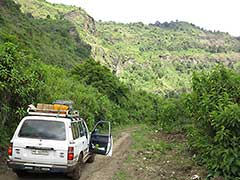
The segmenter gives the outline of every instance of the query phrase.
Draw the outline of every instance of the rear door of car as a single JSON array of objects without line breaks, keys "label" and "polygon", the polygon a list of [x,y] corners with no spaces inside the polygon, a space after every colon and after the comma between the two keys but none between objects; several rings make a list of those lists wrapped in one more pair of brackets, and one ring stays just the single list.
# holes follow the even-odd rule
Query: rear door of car
[{"label": "rear door of car", "polygon": [[84,157],[88,155],[89,149],[89,133],[84,124],[83,120],[82,120],[78,122],[80,133],[80,134],[82,141],[82,149]]},{"label": "rear door of car", "polygon": [[15,161],[19,161],[28,163],[59,164],[63,165],[67,163],[68,142],[67,139],[67,126],[64,122],[51,120],[43,120],[39,119],[28,119],[23,122],[21,127],[17,133],[14,139],[13,144],[13,154],[12,159]]},{"label": "rear door of car", "polygon": [[74,150],[75,158],[76,160],[81,152],[83,152],[84,153],[88,146],[87,139],[85,135],[81,126],[81,122],[79,121],[73,121],[71,124],[72,135],[74,143]]}]

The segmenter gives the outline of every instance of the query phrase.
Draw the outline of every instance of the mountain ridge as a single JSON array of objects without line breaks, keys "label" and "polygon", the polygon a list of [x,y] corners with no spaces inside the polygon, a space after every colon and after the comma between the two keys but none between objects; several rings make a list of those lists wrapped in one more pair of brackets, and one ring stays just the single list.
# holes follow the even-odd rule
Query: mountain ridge
[{"label": "mountain ridge", "polygon": [[81,8],[74,6],[68,6],[56,4],[52,4],[43,0],[37,0],[33,1],[27,0],[14,0],[21,5],[21,8],[24,13],[33,13],[34,18],[66,20],[71,22],[75,27],[76,31],[72,33],[76,36],[78,35],[80,39],[91,47],[91,53],[92,58],[106,66],[120,78],[120,80],[129,85],[151,92],[163,94],[168,93],[168,91],[183,91],[180,89],[189,89],[189,83],[191,80],[191,72],[194,70],[208,69],[219,63],[223,63],[228,66],[233,68],[238,69],[238,61],[240,58],[240,42],[238,38],[229,35],[229,34],[217,31],[217,32],[208,31],[193,24],[181,21],[174,21],[162,23],[156,21],[156,23],[147,25],[142,23],[130,23],[126,24],[122,23],[96,21]]}]

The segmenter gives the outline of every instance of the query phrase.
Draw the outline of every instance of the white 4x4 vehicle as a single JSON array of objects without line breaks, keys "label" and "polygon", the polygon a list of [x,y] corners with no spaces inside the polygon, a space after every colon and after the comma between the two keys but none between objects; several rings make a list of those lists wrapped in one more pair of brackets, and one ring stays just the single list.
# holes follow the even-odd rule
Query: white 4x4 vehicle
[{"label": "white 4x4 vehicle", "polygon": [[17,128],[11,141],[8,151],[9,158],[8,165],[18,176],[22,176],[29,172],[48,172],[65,173],[71,176],[74,180],[78,180],[81,175],[81,171],[83,163],[88,162],[93,162],[96,154],[106,155],[111,156],[112,152],[112,142],[113,142],[110,130],[110,123],[106,121],[101,121],[97,123],[93,131],[90,133],[84,120],[80,118],[76,111],[69,112],[68,110],[62,110],[58,111],[49,109],[39,109],[32,106],[29,111],[29,115],[22,119]]}]

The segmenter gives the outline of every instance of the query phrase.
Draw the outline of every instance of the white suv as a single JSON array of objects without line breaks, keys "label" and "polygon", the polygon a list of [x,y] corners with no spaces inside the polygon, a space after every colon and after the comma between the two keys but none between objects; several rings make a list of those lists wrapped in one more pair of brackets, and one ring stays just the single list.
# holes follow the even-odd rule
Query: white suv
[{"label": "white suv", "polygon": [[39,112],[36,110],[22,119],[17,128],[11,141],[8,151],[9,158],[8,165],[20,177],[24,175],[28,172],[51,172],[66,173],[72,176],[73,180],[78,180],[81,175],[81,171],[83,163],[88,162],[93,162],[96,154],[106,155],[111,156],[112,152],[112,142],[113,142],[110,130],[110,123],[106,121],[101,121],[97,123],[92,133],[90,133],[84,120],[77,115],[72,115],[59,113]]}]

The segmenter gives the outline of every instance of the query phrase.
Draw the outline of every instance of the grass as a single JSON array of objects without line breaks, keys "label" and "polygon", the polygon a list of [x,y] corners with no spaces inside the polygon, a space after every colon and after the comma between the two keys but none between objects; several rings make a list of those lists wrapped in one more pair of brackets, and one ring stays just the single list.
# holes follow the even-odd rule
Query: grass
[{"label": "grass", "polygon": [[129,177],[127,173],[128,172],[123,171],[125,170],[121,170],[115,174],[113,178],[113,180],[125,180],[129,179]]},{"label": "grass", "polygon": [[161,132],[154,130],[154,127],[150,127],[146,125],[141,125],[132,135],[133,143],[131,149],[127,158],[124,162],[122,166],[119,170],[114,176],[113,180],[121,180],[140,179],[144,180],[151,179],[165,179],[167,180],[172,179],[176,179],[181,180],[189,179],[196,174],[203,178],[206,174],[205,169],[196,165],[191,155],[188,151],[186,143],[185,135],[181,133],[167,133]]},{"label": "grass", "polygon": [[113,137],[117,139],[118,139],[123,131],[123,130],[126,131],[129,129],[136,128],[136,126],[139,127],[137,126],[142,126],[140,125],[136,125],[136,123],[134,122],[131,123],[130,121],[130,123],[122,125],[117,126],[112,128],[111,132]]}]

